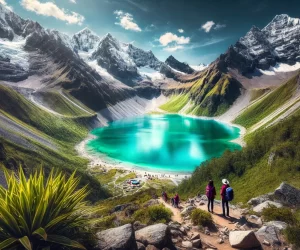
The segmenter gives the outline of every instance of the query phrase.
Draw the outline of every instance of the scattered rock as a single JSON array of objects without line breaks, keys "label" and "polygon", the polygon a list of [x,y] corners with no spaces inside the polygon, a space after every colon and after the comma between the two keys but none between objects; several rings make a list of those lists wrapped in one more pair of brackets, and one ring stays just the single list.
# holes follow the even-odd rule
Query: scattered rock
[{"label": "scattered rock", "polygon": [[113,208],[112,212],[117,212],[122,211],[131,204],[120,204],[122,205],[118,205]]},{"label": "scattered rock", "polygon": [[175,229],[172,229],[170,230],[172,237],[178,238],[176,237],[179,237],[183,238],[183,233],[179,230]]},{"label": "scattered rock", "polygon": [[256,236],[262,241],[265,240],[271,243],[271,245],[281,245],[281,243],[278,237],[279,231],[276,227],[272,226],[263,226],[256,232]]},{"label": "scattered rock", "polygon": [[201,240],[199,239],[194,239],[196,240],[192,240],[192,246],[195,248],[201,248],[202,244],[201,245]]},{"label": "scattered rock", "polygon": [[184,235],[188,235],[187,234],[186,230],[183,226],[179,228],[180,232],[184,234]]},{"label": "scattered rock", "polygon": [[210,231],[207,229],[205,229],[205,233],[206,235],[210,235]]},{"label": "scattered rock", "polygon": [[146,248],[146,250],[161,250],[153,245],[148,245]]},{"label": "scattered rock", "polygon": [[198,233],[193,233],[191,237],[191,241],[192,240],[200,239],[200,234]]},{"label": "scattered rock", "polygon": [[192,242],[188,241],[183,241],[182,243],[182,247],[187,248],[189,249],[193,247],[193,246]]},{"label": "scattered rock", "polygon": [[194,206],[187,206],[186,209],[185,207],[181,213],[181,215],[185,216],[190,214],[195,208]]},{"label": "scattered rock", "polygon": [[253,210],[255,212],[260,213],[264,210],[263,209],[267,208],[271,206],[274,206],[278,208],[282,207],[282,204],[278,203],[279,202],[270,201],[266,201],[254,207]]},{"label": "scattered rock", "polygon": [[254,233],[253,231],[231,231],[229,235],[229,239],[230,245],[234,248],[238,248],[247,249],[254,248],[262,246],[261,245]]},{"label": "scattered rock", "polygon": [[275,198],[275,199],[288,206],[300,206],[300,189],[298,189],[284,182],[275,190],[274,194]]},{"label": "scattered rock", "polygon": [[157,205],[159,204],[159,201],[155,199],[152,199],[150,200],[145,203],[144,202],[144,207],[147,207]]},{"label": "scattered rock", "polygon": [[199,205],[201,206],[206,204],[205,203],[204,201],[200,201]]},{"label": "scattered rock", "polygon": [[287,223],[280,221],[271,221],[264,224],[267,226],[273,226],[280,231],[286,229],[288,225],[287,224]]},{"label": "scattered rock", "polygon": [[224,241],[221,237],[218,241],[219,244],[223,244],[224,242]]},{"label": "scattered rock", "polygon": [[256,215],[250,215],[249,218],[253,220],[258,220],[260,218]]},{"label": "scattered rock", "polygon": [[269,242],[265,240],[261,243],[268,246],[272,245],[269,243],[271,242]]},{"label": "scattered rock", "polygon": [[161,224],[151,225],[153,226],[148,226],[135,232],[135,237],[137,241],[143,243],[145,246],[149,245],[153,245],[156,247],[161,249],[170,245],[172,245],[171,235],[170,230],[167,225],[160,223]]},{"label": "scattered rock", "polygon": [[271,200],[274,194],[273,193],[269,193],[267,194],[266,194],[250,199],[248,202],[249,205],[256,206],[266,201],[267,201]]},{"label": "scattered rock", "polygon": [[178,229],[182,226],[181,225],[180,223],[171,221],[168,225],[170,229],[171,229],[180,230]]},{"label": "scattered rock", "polygon": [[137,250],[145,250],[146,249],[144,245],[142,243],[138,242],[136,242],[137,246]]},{"label": "scattered rock", "polygon": [[134,237],[134,233],[133,228],[131,224],[127,224],[120,227],[110,229],[97,233],[98,244],[97,245],[96,249],[105,250],[115,250],[119,249],[126,250],[135,250],[137,249],[137,245]]}]

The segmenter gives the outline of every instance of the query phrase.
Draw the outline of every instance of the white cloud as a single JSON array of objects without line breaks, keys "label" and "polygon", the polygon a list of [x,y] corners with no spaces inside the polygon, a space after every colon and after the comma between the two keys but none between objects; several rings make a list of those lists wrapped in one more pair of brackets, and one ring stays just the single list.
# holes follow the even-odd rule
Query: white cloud
[{"label": "white cloud", "polygon": [[70,2],[76,4],[77,3],[76,0],[69,0]]},{"label": "white cloud", "polygon": [[85,18],[81,15],[77,13],[73,12],[71,12],[62,8],[59,8],[55,3],[51,2],[41,2],[38,0],[21,0],[21,4],[26,10],[35,12],[36,13],[40,15],[49,16],[51,16],[63,21],[65,21],[69,24],[77,24],[81,25],[83,22]]},{"label": "white cloud", "polygon": [[119,21],[120,22],[114,23],[118,25],[119,25],[125,29],[128,30],[132,30],[137,32],[141,32],[142,31],[138,24],[134,22],[133,16],[129,13],[124,13],[124,12],[120,10],[115,10],[114,13]]},{"label": "white cloud", "polygon": [[201,30],[202,28],[206,33],[210,32],[210,31],[215,24],[213,21],[207,21],[206,23],[201,26]]},{"label": "white cloud", "polygon": [[214,28],[214,30],[218,30],[226,27],[226,24],[216,24]]},{"label": "white cloud", "polygon": [[6,8],[12,11],[13,11],[13,10],[12,6],[7,5],[6,1],[4,0],[0,0],[0,4],[4,5]]},{"label": "white cloud", "polygon": [[143,29],[148,32],[152,31],[157,29],[156,25],[152,24],[145,27],[147,28]]},{"label": "white cloud", "polygon": [[166,46],[171,43],[182,44],[188,44],[190,41],[190,39],[191,38],[182,36],[178,37],[177,35],[170,32],[167,32],[159,38],[159,42],[164,46]]},{"label": "white cloud", "polygon": [[178,29],[179,34],[180,33],[184,33],[184,30],[182,29]]},{"label": "white cloud", "polygon": [[172,52],[177,50],[184,49],[184,46],[180,45],[177,45],[173,46],[169,46],[164,48],[165,52],[166,51]]}]

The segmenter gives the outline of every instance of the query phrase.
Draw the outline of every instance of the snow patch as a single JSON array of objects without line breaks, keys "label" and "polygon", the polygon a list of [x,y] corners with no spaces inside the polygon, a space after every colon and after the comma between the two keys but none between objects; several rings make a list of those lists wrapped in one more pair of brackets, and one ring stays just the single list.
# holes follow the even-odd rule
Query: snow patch
[{"label": "snow patch", "polygon": [[290,72],[295,71],[299,69],[300,69],[300,62],[296,62],[294,65],[290,65],[282,63],[277,63],[273,68],[272,66],[267,70],[258,69],[262,74],[267,75],[276,75],[276,73],[283,72]]},{"label": "snow patch", "polygon": [[152,81],[157,80],[161,80],[165,78],[164,75],[157,71],[149,67],[145,66],[146,67],[139,67],[138,70],[139,74],[146,77],[150,78]]},{"label": "snow patch", "polygon": [[190,67],[197,71],[201,71],[208,67],[209,66],[205,64],[202,64],[198,65],[190,65]]}]

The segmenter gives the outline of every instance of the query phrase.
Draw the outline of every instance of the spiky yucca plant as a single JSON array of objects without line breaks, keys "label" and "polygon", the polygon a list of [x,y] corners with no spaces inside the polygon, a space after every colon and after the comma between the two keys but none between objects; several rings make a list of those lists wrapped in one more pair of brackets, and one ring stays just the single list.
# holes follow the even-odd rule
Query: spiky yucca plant
[{"label": "spiky yucca plant", "polygon": [[49,177],[45,180],[43,170],[38,171],[27,179],[26,178],[22,169],[19,169],[19,177],[5,171],[6,180],[8,185],[7,190],[0,185],[0,249],[13,248],[24,248],[28,250],[35,249],[42,249],[49,246],[57,249],[59,245],[66,247],[85,249],[83,245],[73,239],[80,239],[80,233],[85,232],[88,221],[86,218],[89,208],[84,201],[88,193],[87,186],[78,190],[79,178],[75,177],[75,172],[71,176],[67,176],[61,173],[50,173]]}]

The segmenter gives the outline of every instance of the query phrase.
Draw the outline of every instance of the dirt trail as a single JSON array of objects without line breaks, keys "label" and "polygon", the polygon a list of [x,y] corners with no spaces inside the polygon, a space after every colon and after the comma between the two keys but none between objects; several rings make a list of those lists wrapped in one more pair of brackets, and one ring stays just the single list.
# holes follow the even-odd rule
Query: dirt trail
[{"label": "dirt trail", "polygon": [[[241,216],[241,214],[239,210],[230,208],[230,217],[226,218],[222,216],[222,208],[220,203],[215,201],[214,206],[214,212],[212,215],[214,222],[219,228],[223,228],[226,227],[230,230],[236,229],[235,228],[235,224],[234,224]],[[194,232],[200,233],[200,237],[203,243],[207,245],[211,245],[212,248],[216,247],[214,248],[225,250],[231,250],[235,249],[231,247],[228,240],[225,240],[225,242],[221,244],[218,242],[220,238],[219,237],[218,232],[213,232],[212,231],[210,235],[207,235],[192,228],[191,233]],[[172,207],[169,203],[164,202],[162,198],[159,198],[159,202],[169,209],[173,212],[172,221],[176,221],[182,224],[184,224],[184,220],[181,216],[181,210],[177,208]],[[207,204],[201,205],[195,203],[196,207],[205,211],[207,211]]]}]

